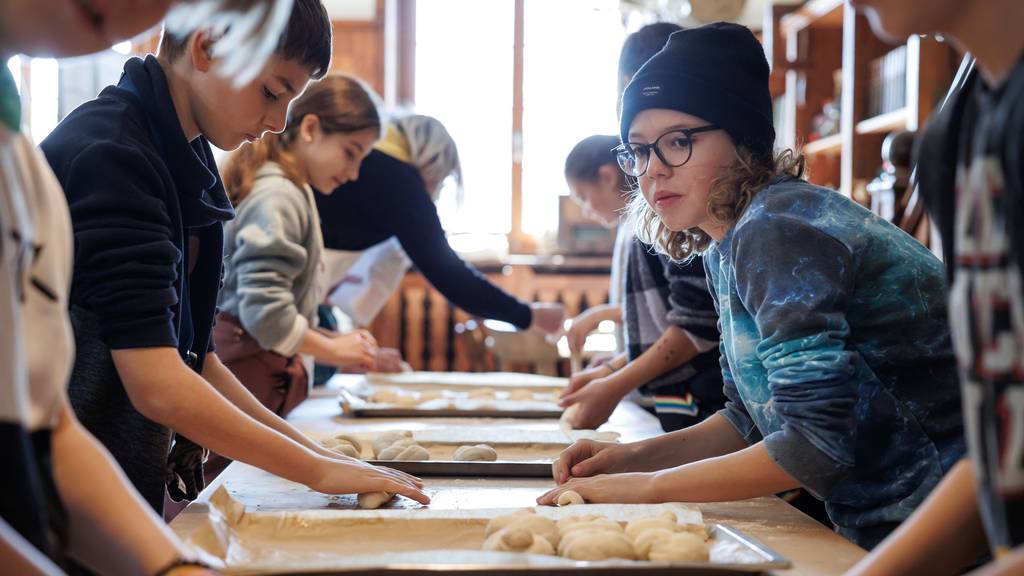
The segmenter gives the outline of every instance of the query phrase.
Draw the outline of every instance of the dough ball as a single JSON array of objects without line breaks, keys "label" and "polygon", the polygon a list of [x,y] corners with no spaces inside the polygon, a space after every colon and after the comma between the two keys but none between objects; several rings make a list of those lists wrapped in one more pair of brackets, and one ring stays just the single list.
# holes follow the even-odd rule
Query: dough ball
[{"label": "dough ball", "polygon": [[332,448],[332,444],[348,444],[355,448],[357,452],[362,452],[362,443],[354,437],[343,433],[339,433],[322,440],[321,442],[325,447]]},{"label": "dough ball", "polygon": [[535,400],[534,392],[529,389],[520,388],[512,390],[509,394],[509,400],[526,401]]},{"label": "dough ball", "polygon": [[552,547],[557,547],[560,541],[560,537],[558,529],[555,522],[545,517],[534,514],[522,514],[507,525],[506,530],[525,530],[548,541]]},{"label": "dough ball", "polygon": [[489,536],[498,531],[508,526],[512,523],[524,516],[536,516],[535,511],[530,508],[519,510],[515,512],[495,517],[490,520],[486,526],[484,535]]},{"label": "dough ball", "polygon": [[564,537],[572,533],[579,531],[602,530],[623,533],[623,528],[616,522],[603,517],[598,517],[596,520],[575,523],[559,528],[560,534]]},{"label": "dough ball", "polygon": [[705,524],[684,524],[678,525],[677,530],[691,533],[696,535],[706,542],[710,537],[710,535]]},{"label": "dough ball", "polygon": [[397,395],[393,403],[402,406],[412,406],[417,405],[423,401],[416,396],[409,394],[401,394]]},{"label": "dough ball", "polygon": [[457,461],[497,461],[497,453],[494,448],[486,444],[478,444],[476,445],[468,445],[462,446],[455,450],[453,459]]},{"label": "dough ball", "polygon": [[372,443],[374,454],[377,455],[383,450],[402,438],[412,438],[412,433],[409,431],[390,431],[377,435],[374,439]]},{"label": "dough ball", "polygon": [[360,454],[354,446],[350,444],[344,443],[340,443],[328,448],[333,451],[344,455],[353,458],[360,458]]},{"label": "dough ball", "polygon": [[443,391],[439,390],[425,390],[420,392],[419,393],[419,400],[421,403],[438,399],[443,397],[444,395]]},{"label": "dough ball", "polygon": [[631,543],[623,533],[604,530],[583,530],[563,538],[558,548],[559,555],[573,560],[596,561],[617,558],[633,560],[636,556]]},{"label": "dough ball", "polygon": [[394,388],[376,388],[371,397],[372,402],[386,404],[395,403],[400,395],[400,392]]},{"label": "dough ball", "polygon": [[358,506],[363,509],[375,509],[387,502],[393,497],[393,495],[385,492],[371,492],[359,494],[357,498]]},{"label": "dough ball", "polygon": [[487,387],[470,390],[467,394],[468,398],[477,399],[495,399],[495,394],[493,388]]},{"label": "dough ball", "polygon": [[573,515],[564,517],[556,521],[556,524],[560,531],[564,530],[568,527],[575,524],[583,522],[589,522],[601,519],[605,519],[602,516],[590,514],[584,514],[582,515]]},{"label": "dough ball", "polygon": [[362,445],[356,438],[342,434],[338,434],[333,436],[320,440],[320,444],[329,450],[355,458],[361,458]]},{"label": "dough ball", "polygon": [[397,443],[390,446],[379,453],[377,459],[380,460],[387,460],[396,461],[394,460],[409,461],[416,460],[421,461],[430,459],[430,454],[426,449],[416,444],[411,444],[405,445]]},{"label": "dough ball", "polygon": [[633,542],[635,551],[638,558],[644,560],[648,559],[651,547],[657,542],[664,539],[670,538],[675,532],[666,528],[657,527],[649,528],[641,532],[635,537]]},{"label": "dough ball", "polygon": [[556,502],[557,506],[562,506],[583,504],[585,502],[580,494],[572,490],[567,490],[559,495]]},{"label": "dough ball", "polygon": [[670,511],[666,511],[666,513],[655,517],[637,519],[629,522],[625,529],[626,535],[634,540],[640,533],[652,528],[664,528],[674,532],[679,529],[675,514]]},{"label": "dough ball", "polygon": [[520,552],[535,554],[554,555],[555,551],[550,542],[545,538],[524,529],[514,528],[510,526],[491,535],[484,543],[483,550]]},{"label": "dough ball", "polygon": [[677,532],[664,539],[656,539],[649,548],[648,559],[652,561],[685,562],[707,562],[710,556],[708,545],[698,536],[689,532]]}]

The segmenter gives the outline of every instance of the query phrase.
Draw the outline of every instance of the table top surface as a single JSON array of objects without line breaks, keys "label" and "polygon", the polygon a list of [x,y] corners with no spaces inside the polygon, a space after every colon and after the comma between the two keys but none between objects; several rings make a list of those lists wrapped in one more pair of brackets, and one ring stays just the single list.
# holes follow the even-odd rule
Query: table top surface
[{"label": "table top surface", "polygon": [[[776,497],[764,497],[744,501],[717,503],[693,503],[689,505],[701,511],[706,523],[721,523],[737,529],[769,546],[792,562],[792,568],[776,572],[781,575],[840,575],[865,555],[865,551]],[[343,509],[342,500],[354,498],[325,495],[236,461],[230,465],[202,494],[171,522],[171,528],[183,538],[195,529],[208,512],[207,498],[221,485],[250,511]],[[289,421],[301,430],[315,437],[343,431],[354,433],[396,429],[418,430],[485,425],[492,428],[559,430],[558,420],[528,420],[477,418],[351,418],[343,416],[334,394],[329,391],[318,391],[289,416]],[[481,478],[423,478],[432,500],[430,507],[434,509],[466,509],[535,506],[535,499],[555,484],[549,479]],[[635,404],[623,401],[601,429],[618,432],[623,442],[640,440],[662,433],[657,419]]]}]

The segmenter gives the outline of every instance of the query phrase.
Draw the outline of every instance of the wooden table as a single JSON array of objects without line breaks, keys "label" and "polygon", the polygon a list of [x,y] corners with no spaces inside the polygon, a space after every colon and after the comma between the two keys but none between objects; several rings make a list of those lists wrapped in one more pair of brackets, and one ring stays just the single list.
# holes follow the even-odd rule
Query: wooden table
[{"label": "wooden table", "polygon": [[[864,551],[776,497],[764,497],[739,502],[690,504],[702,512],[706,522],[726,524],[742,531],[773,548],[792,562],[792,569],[776,572],[780,575],[840,575],[865,555]],[[223,483],[232,496],[252,510],[295,510],[347,508],[354,496],[331,496],[314,492],[304,486],[277,477],[250,466],[235,462],[169,525],[178,535],[184,537],[191,533],[208,512],[207,498]],[[300,429],[314,436],[345,430],[356,432],[391,429],[427,429],[486,425],[491,428],[558,430],[557,420],[536,420],[453,418],[388,419],[343,417],[334,395],[320,394],[311,398],[293,412],[289,420]],[[432,498],[431,509],[458,509],[533,506],[537,497],[554,485],[553,480],[493,478],[425,478],[425,486]],[[662,433],[656,419],[634,403],[623,402],[601,429],[620,432],[622,441],[635,441]]]}]

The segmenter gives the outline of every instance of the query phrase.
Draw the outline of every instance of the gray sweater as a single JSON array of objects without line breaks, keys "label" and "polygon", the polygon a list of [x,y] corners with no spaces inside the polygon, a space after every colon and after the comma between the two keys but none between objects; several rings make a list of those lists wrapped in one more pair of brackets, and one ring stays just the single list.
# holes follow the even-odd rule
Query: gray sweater
[{"label": "gray sweater", "polygon": [[318,277],[322,268],[323,239],[321,235],[319,218],[311,188],[297,186],[285,176],[279,164],[270,162],[257,171],[251,193],[236,209],[236,217],[226,227],[226,266],[225,283],[220,295],[220,310],[239,318],[244,329],[265,349],[287,356],[293,356],[307,329],[315,323],[317,305],[321,299]]}]

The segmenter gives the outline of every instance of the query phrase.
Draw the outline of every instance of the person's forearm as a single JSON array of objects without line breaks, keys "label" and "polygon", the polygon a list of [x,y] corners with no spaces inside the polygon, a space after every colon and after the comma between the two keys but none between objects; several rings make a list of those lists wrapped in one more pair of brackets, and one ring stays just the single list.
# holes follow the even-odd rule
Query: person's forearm
[{"label": "person's forearm", "polygon": [[69,519],[70,551],[74,558],[99,574],[152,574],[184,553],[176,538],[163,521],[138,494],[106,450],[78,423],[65,398],[60,414],[60,419],[53,433],[52,456],[55,483]]},{"label": "person's forearm", "polygon": [[114,362],[132,403],[143,415],[189,438],[196,443],[233,460],[238,460],[291,480],[308,485],[316,480],[318,456],[285,435],[260,423],[245,413],[217,391],[204,379],[184,365],[173,348],[113,350]]},{"label": "person's forearm", "polygon": [[705,459],[655,473],[654,490],[658,501],[675,501],[708,502],[739,500],[769,495],[797,488],[801,485],[771,459],[762,442],[732,453]]},{"label": "person's forearm", "polygon": [[662,470],[709,458],[725,455],[744,449],[748,446],[744,439],[728,421],[719,414],[715,414],[698,424],[678,431],[660,435],[639,443],[639,458],[643,463],[643,467],[633,469],[651,471]]},{"label": "person's forearm", "polygon": [[51,560],[33,546],[12,527],[0,517],[0,563],[8,573],[26,576],[52,576],[64,573]]},{"label": "person's forearm", "polygon": [[622,323],[622,309],[620,304],[602,304],[588,311],[596,324],[605,321],[611,321],[617,323]]},{"label": "person's forearm", "polygon": [[340,364],[336,348],[332,342],[332,338],[318,330],[310,328],[304,334],[296,352],[313,357],[318,363],[336,366]]},{"label": "person's forearm", "polygon": [[204,366],[203,377],[218,391],[246,414],[262,424],[284,435],[321,456],[334,457],[335,454],[325,449],[286,421],[263,405],[237,378],[219,359],[215,354],[208,354]]},{"label": "person's forearm", "polygon": [[860,576],[898,574],[958,574],[965,567],[985,553],[987,544],[977,505],[975,482],[970,462],[966,458],[955,465],[930,495],[904,523],[849,572],[847,576]]},{"label": "person's forearm", "polygon": [[691,338],[679,326],[670,326],[659,338],[656,342],[635,359],[607,378],[613,382],[613,386],[624,395],[631,391],[656,378],[687,363],[697,355],[698,351]]}]

